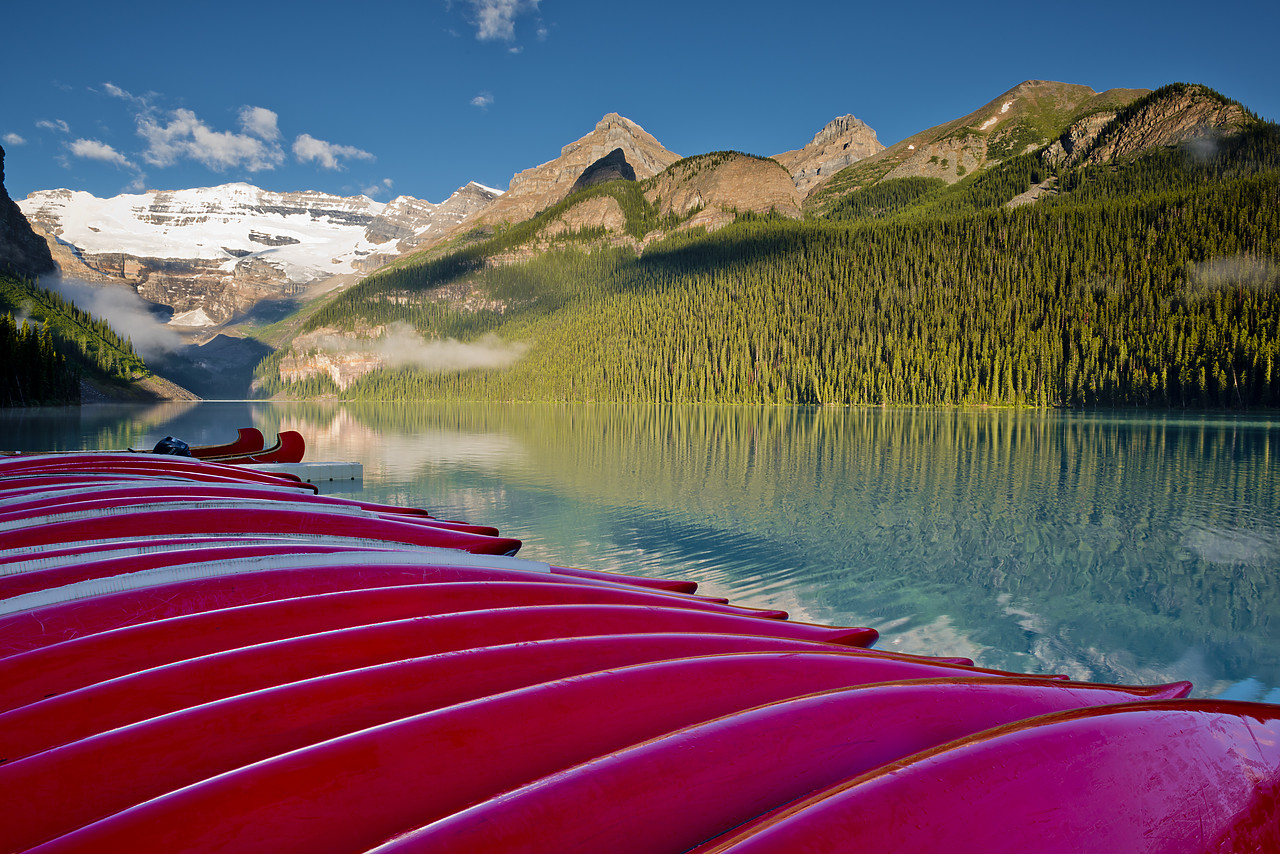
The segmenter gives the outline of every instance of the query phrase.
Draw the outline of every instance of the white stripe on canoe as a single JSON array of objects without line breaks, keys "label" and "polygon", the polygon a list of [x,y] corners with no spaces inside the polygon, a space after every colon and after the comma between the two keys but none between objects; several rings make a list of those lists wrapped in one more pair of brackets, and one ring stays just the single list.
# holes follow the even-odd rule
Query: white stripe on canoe
[{"label": "white stripe on canoe", "polygon": [[[146,484],[135,481],[97,481],[82,485],[70,484],[53,486],[43,490],[27,492],[6,491],[0,482],[0,506],[7,506],[54,497],[80,497],[84,500],[93,500],[97,491],[107,489],[177,486],[196,486],[193,482],[170,479],[159,480],[148,477]],[[288,487],[279,487],[267,484],[247,483],[243,485],[236,483],[200,484],[215,489],[222,486],[258,493],[269,500],[291,500],[304,503],[315,495],[311,493],[303,493]]]},{"label": "white stripe on canoe", "polygon": [[0,616],[92,597],[177,582],[279,569],[334,566],[357,564],[361,566],[435,566],[514,570],[544,574],[551,574],[550,564],[509,557],[472,554],[449,549],[433,549],[429,555],[417,550],[410,553],[393,551],[299,555],[279,555],[252,557],[228,561],[213,561],[144,570],[100,579],[94,579],[21,595],[0,601]]},{"label": "white stripe on canoe", "polygon": [[[297,546],[318,544],[339,546],[348,551],[383,551],[414,552],[422,550],[434,554],[440,547],[393,543],[374,539],[322,535],[272,536],[268,535],[237,537],[232,535],[220,536],[216,535],[198,541],[198,535],[178,535],[191,542],[156,545],[149,539],[120,541],[127,544],[120,547],[53,556],[43,556],[42,552],[55,548],[69,548],[113,541],[93,541],[60,543],[55,546],[36,546],[16,550],[0,551],[0,560],[10,559],[0,563],[0,577],[27,572],[62,568],[103,560],[148,554],[186,551],[192,549],[216,549],[266,545]],[[319,555],[324,552],[307,552]]]},{"label": "white stripe on canoe", "polygon": [[[122,549],[121,554],[213,547],[222,544],[318,543],[375,549],[413,550],[439,548],[405,543],[398,543],[376,538],[344,536],[340,535],[280,532],[276,533],[235,534],[230,532],[212,533],[176,533],[135,537],[108,537],[61,541],[55,544],[41,544],[0,550],[0,562],[39,560],[45,551],[80,548],[87,546],[104,546],[111,550]],[[95,560],[96,552],[52,559],[47,569],[62,565],[59,561],[67,560],[71,563],[83,560]],[[167,544],[156,544],[156,540],[177,540],[181,542]]]},{"label": "white stripe on canoe", "polygon": [[300,504],[295,501],[274,500],[267,498],[244,498],[240,499],[205,499],[193,501],[151,500],[141,503],[72,511],[59,511],[57,506],[48,508],[46,514],[0,522],[0,532],[93,518],[137,515],[152,512],[179,510],[198,510],[205,511],[259,509],[281,509],[308,514],[336,515],[369,519],[385,519],[383,515],[355,506],[320,504]]}]

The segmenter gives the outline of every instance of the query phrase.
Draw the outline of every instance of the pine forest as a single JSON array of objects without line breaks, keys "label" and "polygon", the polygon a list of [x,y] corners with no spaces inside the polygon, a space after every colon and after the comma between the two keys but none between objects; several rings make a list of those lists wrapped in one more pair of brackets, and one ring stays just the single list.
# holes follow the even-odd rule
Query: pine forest
[{"label": "pine forest", "polygon": [[118,335],[107,322],[77,307],[58,294],[27,281],[0,275],[0,362],[9,367],[0,390],[0,406],[70,403],[79,402],[81,377],[91,378],[100,383],[122,387],[130,380],[151,374],[142,359],[134,350],[131,341]]},{"label": "pine forest", "polygon": [[[1163,149],[1126,162],[1053,173],[1032,153],[949,187],[919,178],[888,181],[848,195],[823,219],[790,220],[774,215],[744,215],[721,230],[676,232],[638,255],[629,248],[604,248],[594,231],[518,263],[497,263],[497,256],[530,239],[551,212],[440,257],[375,274],[313,316],[308,328],[349,330],[406,321],[428,339],[495,342],[528,348],[511,367],[441,371],[415,365],[378,370],[339,390],[326,375],[292,387],[278,379],[279,353],[259,368],[263,392],[362,399],[445,399],[814,404],[1101,406],[1228,408],[1274,407],[1280,400],[1280,142],[1275,125],[1262,124],[1223,142],[1212,156],[1189,147]],[[1006,201],[1052,176],[1058,191],[1030,205],[1007,207]],[[460,289],[484,297],[480,308],[449,298]],[[645,200],[620,181],[606,190]]]}]

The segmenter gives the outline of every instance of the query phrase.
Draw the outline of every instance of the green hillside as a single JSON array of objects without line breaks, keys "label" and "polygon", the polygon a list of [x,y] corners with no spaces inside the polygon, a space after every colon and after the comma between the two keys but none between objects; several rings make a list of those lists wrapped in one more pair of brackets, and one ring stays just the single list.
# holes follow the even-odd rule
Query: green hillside
[{"label": "green hillside", "polygon": [[[1116,89],[1097,94],[1085,86],[1044,81],[1029,81],[1018,86],[971,114],[916,134],[893,145],[873,156],[852,164],[825,181],[805,202],[805,208],[817,215],[826,216],[848,193],[887,181],[911,179],[887,179],[888,175],[911,160],[915,152],[941,146],[944,153],[935,154],[931,161],[945,168],[948,164],[938,161],[968,151],[981,162],[970,176],[1018,155],[1048,144],[1059,137],[1073,124],[1093,115],[1115,112],[1143,94],[1145,90]],[[983,126],[991,115],[1001,115],[1003,120],[985,131]],[[953,167],[957,178],[965,177],[966,170],[957,163]]]},{"label": "green hillside", "polygon": [[[383,368],[340,390],[326,379],[291,385],[278,380],[279,353],[260,368],[265,392],[304,395],[320,392],[360,399],[441,399],[951,405],[1273,407],[1280,397],[1280,128],[1259,123],[1207,150],[1195,145],[1159,149],[1122,162],[1055,172],[1034,154],[1017,156],[952,185],[926,180],[891,181],[845,195],[825,218],[800,222],[750,215],[712,234],[677,231],[640,254],[585,233],[544,251],[516,251],[537,231],[538,219],[444,256],[371,276],[312,318],[311,328],[351,329],[407,322],[425,338],[524,346],[524,355],[510,367],[429,372],[420,367]],[[1054,190],[1033,204],[1008,208],[1005,203],[1052,177]]]},{"label": "green hillside", "polygon": [[7,366],[0,389],[0,405],[24,405],[79,402],[81,380],[109,389],[121,396],[130,396],[133,381],[152,375],[127,338],[123,339],[104,321],[78,308],[58,294],[27,281],[0,275],[0,362]]}]

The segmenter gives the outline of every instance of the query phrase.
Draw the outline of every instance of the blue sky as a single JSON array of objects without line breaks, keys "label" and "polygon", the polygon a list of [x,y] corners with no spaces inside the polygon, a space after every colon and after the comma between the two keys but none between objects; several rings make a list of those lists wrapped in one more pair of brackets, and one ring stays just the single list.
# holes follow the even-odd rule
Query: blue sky
[{"label": "blue sky", "polygon": [[1176,81],[1205,83],[1270,120],[1280,120],[1280,75],[1275,57],[1280,8],[1275,2],[1168,2],[990,3],[710,2],[587,3],[576,0],[386,0],[380,3],[135,0],[127,5],[70,0],[58,4],[14,3],[0,14],[0,138],[6,151],[6,185],[14,199],[40,189],[69,188],[106,196],[148,188],[173,189],[245,181],[273,190],[317,190],[347,195],[365,192],[384,202],[400,193],[438,202],[471,179],[504,190],[514,172],[554,159],[563,145],[589,132],[603,114],[619,111],[682,156],[729,148],[767,156],[802,146],[831,119],[850,112],[870,125],[885,145],[968,113],[1028,78],[1110,87],[1153,88]]}]

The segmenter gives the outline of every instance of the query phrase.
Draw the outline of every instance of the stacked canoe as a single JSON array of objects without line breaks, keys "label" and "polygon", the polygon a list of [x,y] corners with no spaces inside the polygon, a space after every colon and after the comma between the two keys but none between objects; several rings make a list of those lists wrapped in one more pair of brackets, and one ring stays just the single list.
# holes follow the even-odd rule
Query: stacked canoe
[{"label": "stacked canoe", "polygon": [[985,670],[965,661],[874,651],[875,630],[817,625],[695,594],[695,584],[550,565],[513,557],[521,543],[487,526],[437,520],[424,511],[318,495],[307,483],[237,465],[147,453],[19,455],[0,459],[0,852],[610,852],[1123,851],[1280,851],[1280,706],[1186,699],[1189,683],[1144,687],[1111,686]]}]

